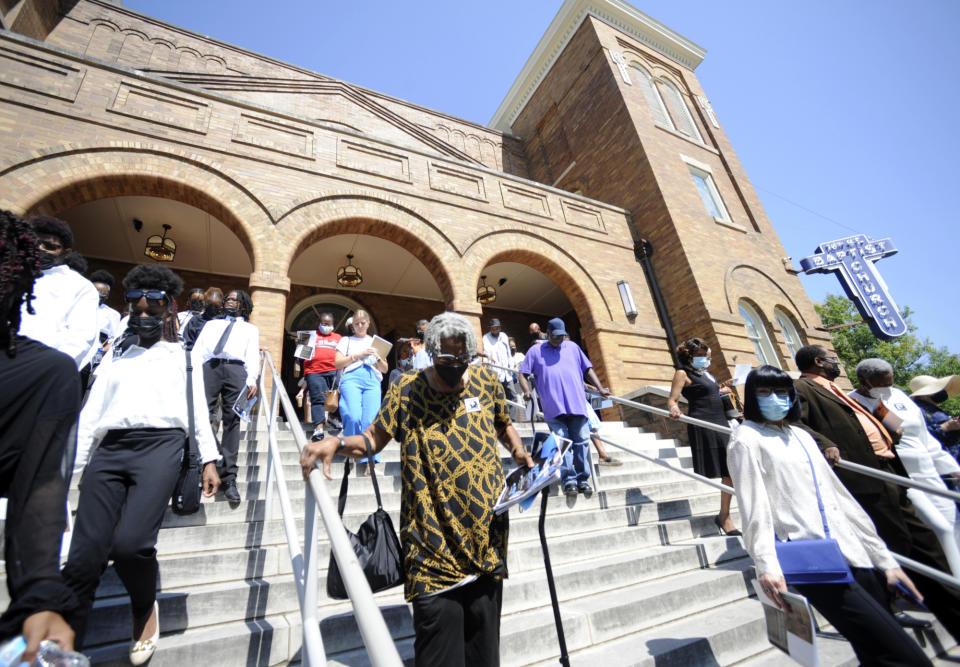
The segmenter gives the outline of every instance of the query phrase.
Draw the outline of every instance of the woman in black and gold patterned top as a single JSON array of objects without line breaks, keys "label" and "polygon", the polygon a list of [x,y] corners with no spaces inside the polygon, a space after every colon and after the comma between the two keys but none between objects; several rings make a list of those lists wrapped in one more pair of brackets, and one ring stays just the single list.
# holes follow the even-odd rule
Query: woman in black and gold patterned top
[{"label": "woman in black and gold patterned top", "polygon": [[436,316],[426,329],[425,346],[433,359],[432,367],[405,373],[391,385],[376,420],[362,435],[344,438],[332,437],[306,446],[300,459],[306,478],[321,459],[324,473],[330,479],[330,464],[336,453],[359,459],[366,454],[364,437],[369,438],[378,452],[393,438],[400,442],[402,478],[401,537],[406,577],[405,594],[414,607],[416,665],[464,664],[487,667],[499,665],[499,627],[503,580],[507,575],[507,515],[495,516],[493,508],[505,481],[497,441],[508,447],[517,465],[534,465],[511,422],[498,376],[485,367],[468,365],[477,353],[476,335],[468,320],[452,312]]}]

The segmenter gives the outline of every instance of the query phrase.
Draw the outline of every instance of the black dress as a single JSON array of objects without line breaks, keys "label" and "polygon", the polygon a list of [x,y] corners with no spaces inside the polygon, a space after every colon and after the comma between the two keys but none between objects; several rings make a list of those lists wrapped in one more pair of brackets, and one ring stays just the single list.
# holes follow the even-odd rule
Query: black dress
[{"label": "black dress", "polygon": [[[688,436],[692,451],[693,466],[696,473],[709,478],[729,477],[726,456],[726,448],[729,438],[726,434],[688,424]],[[692,383],[682,389],[681,395],[688,401],[688,416],[723,426],[728,426],[718,384],[705,374],[683,369]]]}]

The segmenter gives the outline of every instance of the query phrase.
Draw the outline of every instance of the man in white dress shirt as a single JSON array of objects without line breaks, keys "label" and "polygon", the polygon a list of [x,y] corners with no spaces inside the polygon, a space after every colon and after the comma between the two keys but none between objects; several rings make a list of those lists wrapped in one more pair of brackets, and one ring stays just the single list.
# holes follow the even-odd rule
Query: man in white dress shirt
[{"label": "man in white dress shirt", "polygon": [[99,328],[97,319],[98,293],[90,281],[63,264],[65,259],[73,250],[73,233],[65,222],[52,217],[40,216],[32,220],[31,224],[38,239],[40,252],[41,277],[36,280],[32,305],[34,313],[30,313],[24,304],[21,313],[20,334],[41,342],[70,356],[79,370],[97,339]]},{"label": "man in white dress shirt", "polygon": [[106,304],[115,281],[113,276],[106,270],[96,270],[88,277],[99,294],[99,303],[97,311],[97,318],[99,333],[99,339],[94,344],[84,360],[81,370],[82,386],[87,387],[90,372],[99,364],[103,356],[109,349],[113,341],[121,332],[119,327],[121,318],[120,313]]},{"label": "man in white dress shirt", "polygon": [[501,321],[497,318],[492,318],[488,325],[488,333],[482,337],[481,354],[489,362],[501,368],[493,369],[504,390],[506,399],[510,401],[517,401],[517,396],[513,383],[514,374],[502,369],[511,367],[512,356],[508,337],[502,330]]},{"label": "man in white dress shirt", "polygon": [[223,458],[221,478],[225,497],[233,504],[241,500],[236,484],[237,464],[240,437],[239,426],[240,417],[232,409],[241,394],[249,399],[256,395],[260,361],[259,354],[259,332],[257,327],[246,321],[252,311],[252,301],[247,293],[241,290],[233,290],[227,294],[223,302],[225,318],[209,320],[203,327],[193,347],[194,367],[203,367],[204,383],[211,423],[215,423],[218,413],[218,398],[222,403],[222,433],[219,446]]}]

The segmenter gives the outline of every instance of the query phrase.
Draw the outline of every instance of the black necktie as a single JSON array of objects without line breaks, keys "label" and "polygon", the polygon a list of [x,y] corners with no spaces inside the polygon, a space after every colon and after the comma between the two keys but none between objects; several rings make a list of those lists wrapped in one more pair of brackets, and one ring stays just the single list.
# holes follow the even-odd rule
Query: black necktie
[{"label": "black necktie", "polygon": [[228,338],[236,321],[236,318],[231,318],[230,322],[220,338],[213,351],[213,356],[216,357],[222,353]]}]

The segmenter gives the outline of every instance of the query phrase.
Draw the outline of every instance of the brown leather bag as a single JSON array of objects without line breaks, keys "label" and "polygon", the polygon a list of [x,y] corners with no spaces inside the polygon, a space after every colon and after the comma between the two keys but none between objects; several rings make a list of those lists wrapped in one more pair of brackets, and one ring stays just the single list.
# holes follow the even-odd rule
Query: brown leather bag
[{"label": "brown leather bag", "polygon": [[328,413],[333,413],[339,410],[340,393],[339,386],[342,375],[342,371],[336,375],[334,382],[335,387],[329,390],[326,397],[324,405],[324,410]]}]

